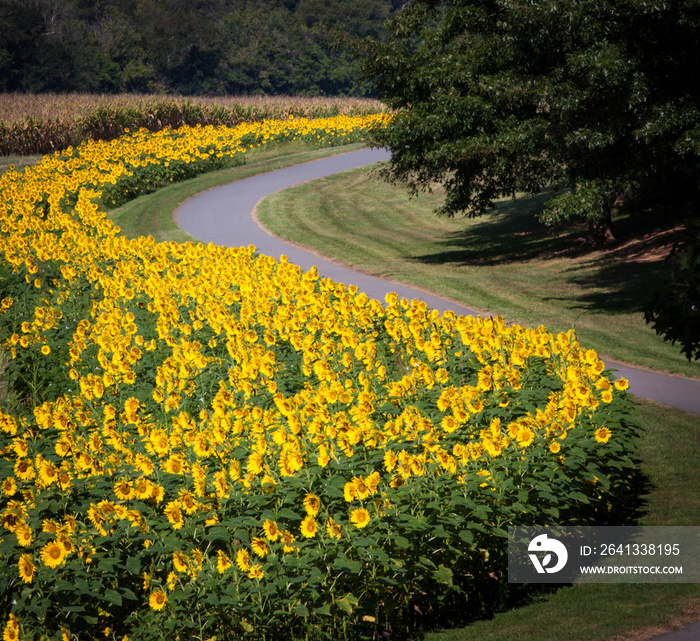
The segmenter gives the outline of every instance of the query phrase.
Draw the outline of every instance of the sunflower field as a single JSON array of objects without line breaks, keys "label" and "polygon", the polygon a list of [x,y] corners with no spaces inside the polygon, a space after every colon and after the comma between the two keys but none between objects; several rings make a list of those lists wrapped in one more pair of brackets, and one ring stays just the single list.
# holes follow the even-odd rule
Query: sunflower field
[{"label": "sunflower field", "polygon": [[502,319],[439,314],[421,302],[390,295],[382,302],[280,259],[257,254],[255,249],[123,238],[104,210],[166,182],[242,160],[251,147],[302,137],[330,145],[358,139],[386,123],[387,115],[317,120],[291,119],[227,127],[198,127],[130,132],[111,142],[91,141],[44,158],[36,166],[0,176],[0,327],[6,388],[0,420],[0,623],[4,639],[360,639],[385,634],[405,639],[454,612],[484,608],[507,589],[506,528],[511,525],[604,523],[613,517],[630,485],[635,428],[624,379],[615,380],[595,352],[579,345],[574,334],[505,324]]}]

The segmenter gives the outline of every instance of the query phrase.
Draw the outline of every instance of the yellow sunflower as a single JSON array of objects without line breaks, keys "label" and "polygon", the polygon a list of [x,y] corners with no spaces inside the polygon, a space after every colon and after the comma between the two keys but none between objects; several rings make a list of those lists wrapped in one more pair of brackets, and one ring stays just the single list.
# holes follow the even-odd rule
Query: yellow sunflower
[{"label": "yellow sunflower", "polygon": [[314,517],[317,515],[320,509],[320,499],[317,495],[313,494],[307,494],[303,500],[303,504],[308,516]]},{"label": "yellow sunflower", "polygon": [[149,598],[149,604],[152,609],[158,611],[163,609],[167,601],[167,597],[166,593],[161,590],[156,590],[152,592]]},{"label": "yellow sunflower", "polygon": [[302,535],[307,538],[312,538],[316,535],[318,527],[313,517],[309,515],[301,522],[300,528]]},{"label": "yellow sunflower", "polygon": [[43,564],[53,569],[60,566],[63,562],[65,558],[65,549],[58,541],[51,541],[42,547],[40,554]]},{"label": "yellow sunflower", "polygon": [[244,547],[238,550],[236,558],[236,564],[240,570],[244,572],[249,570],[250,565],[250,561],[248,552]]},{"label": "yellow sunflower", "polygon": [[281,532],[276,522],[268,519],[263,523],[263,528],[265,535],[270,541],[275,542],[281,536]]},{"label": "yellow sunflower", "polygon": [[11,614],[6,625],[4,629],[3,636],[3,641],[17,641],[19,638],[19,621],[15,615]]},{"label": "yellow sunflower", "polygon": [[176,571],[183,573],[187,572],[189,565],[187,557],[184,553],[180,552],[174,552],[173,555],[173,565]]},{"label": "yellow sunflower", "polygon": [[233,566],[229,558],[223,550],[219,550],[218,553],[217,565],[217,569],[220,574],[222,574],[229,568]]},{"label": "yellow sunflower", "polygon": [[370,516],[368,511],[364,508],[359,508],[352,511],[350,517],[351,522],[358,528],[363,528],[367,526],[370,520]]},{"label": "yellow sunflower", "polygon": [[258,557],[263,558],[265,557],[268,551],[268,546],[264,539],[260,537],[254,537],[252,542],[251,547],[253,551]]},{"label": "yellow sunflower", "polygon": [[31,583],[35,572],[36,568],[34,564],[30,555],[26,554],[22,554],[19,561],[19,570],[20,578],[26,583]]},{"label": "yellow sunflower", "polygon": [[256,564],[250,566],[248,573],[249,578],[259,580],[263,578],[264,574],[262,570],[260,565]]},{"label": "yellow sunflower", "polygon": [[339,525],[335,523],[333,518],[329,518],[326,523],[326,529],[327,533],[330,538],[335,538],[339,539],[342,538],[342,531]]}]

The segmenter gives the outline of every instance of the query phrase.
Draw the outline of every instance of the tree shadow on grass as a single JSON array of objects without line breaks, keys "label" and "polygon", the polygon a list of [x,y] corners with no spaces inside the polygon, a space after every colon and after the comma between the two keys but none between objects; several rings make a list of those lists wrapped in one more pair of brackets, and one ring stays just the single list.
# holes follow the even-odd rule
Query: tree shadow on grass
[{"label": "tree shadow on grass", "polygon": [[434,245],[450,249],[412,257],[407,260],[433,265],[474,266],[494,266],[541,261],[553,261],[552,270],[560,272],[562,283],[572,284],[580,292],[573,297],[554,293],[543,300],[568,302],[571,310],[611,313],[640,313],[655,292],[667,281],[672,264],[664,259],[680,232],[679,228],[668,228],[675,223],[667,217],[648,217],[641,220],[630,213],[616,216],[615,225],[618,241],[603,248],[587,243],[587,226],[582,223],[554,233],[537,221],[537,216],[555,192],[551,190],[538,195],[500,202],[493,212],[485,215],[484,219],[467,223],[463,230],[447,234]]},{"label": "tree shadow on grass", "polygon": [[572,303],[571,308],[583,311],[613,313],[641,313],[656,292],[666,282],[670,265],[661,265],[657,262],[627,262],[611,259],[593,260],[563,268],[562,273],[567,280],[581,288],[580,292],[575,298],[553,295],[542,299],[546,301],[568,301]]},{"label": "tree shadow on grass", "polygon": [[590,251],[590,246],[585,246],[585,228],[578,226],[560,233],[551,233],[537,218],[545,203],[555,194],[552,190],[538,195],[500,201],[496,208],[479,219],[469,221],[463,230],[449,233],[434,243],[438,247],[450,248],[442,251],[411,257],[410,260],[427,264],[484,265],[499,265],[553,257],[557,255]]}]

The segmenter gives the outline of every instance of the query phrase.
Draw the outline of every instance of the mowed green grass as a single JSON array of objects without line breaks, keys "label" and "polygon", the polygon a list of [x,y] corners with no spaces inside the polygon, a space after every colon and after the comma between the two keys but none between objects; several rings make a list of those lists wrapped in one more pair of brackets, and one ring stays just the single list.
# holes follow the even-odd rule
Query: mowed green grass
[{"label": "mowed green grass", "polygon": [[[464,628],[427,634],[426,641],[588,641],[642,641],[663,632],[679,628],[686,622],[700,619],[700,586],[696,584],[593,584],[566,586],[525,606],[497,614],[491,619],[476,622]],[[645,403],[638,406],[639,420],[642,426],[638,453],[641,489],[639,511],[639,524],[652,526],[688,526],[700,524],[700,421],[697,417],[678,410]]]},{"label": "mowed green grass", "polygon": [[339,147],[320,148],[312,143],[304,141],[294,141],[285,143],[274,144],[246,152],[244,164],[200,175],[190,180],[168,185],[153,193],[142,196],[108,212],[110,219],[119,226],[122,233],[129,238],[141,236],[151,236],[157,241],[173,240],[177,242],[198,241],[178,227],[173,220],[173,211],[189,197],[214,187],[262,173],[362,148],[363,144],[356,144]]},{"label": "mowed green grass", "polygon": [[[644,236],[615,251],[592,250],[580,242],[586,230],[574,229],[556,235],[549,233],[535,218],[548,195],[502,201],[495,212],[478,219],[436,217],[432,212],[442,201],[441,191],[411,199],[405,190],[371,177],[367,169],[359,169],[309,183],[269,196],[258,207],[258,216],[263,225],[276,234],[360,270],[427,289],[486,314],[502,315],[506,320],[530,326],[544,325],[553,333],[575,328],[580,341],[606,357],[654,369],[700,378],[700,364],[688,362],[677,347],[660,339],[644,321],[642,309],[652,290],[660,284],[669,267],[663,260],[649,260]],[[628,232],[631,222],[624,219],[616,223],[624,235]],[[659,234],[670,243],[674,234]]]}]

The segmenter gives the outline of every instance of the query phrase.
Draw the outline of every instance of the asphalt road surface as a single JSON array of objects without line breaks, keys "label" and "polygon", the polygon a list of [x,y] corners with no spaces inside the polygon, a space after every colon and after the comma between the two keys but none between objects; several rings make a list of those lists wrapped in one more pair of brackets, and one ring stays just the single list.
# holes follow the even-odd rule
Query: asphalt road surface
[{"label": "asphalt road surface", "polygon": [[[477,314],[473,310],[420,289],[354,271],[274,236],[259,226],[252,215],[258,202],[267,195],[301,183],[389,159],[389,152],[381,149],[363,149],[273,171],[237,181],[205,191],[185,201],[173,214],[177,225],[199,240],[229,247],[255,245],[259,252],[277,258],[284,253],[291,262],[306,270],[316,266],[320,274],[337,282],[355,285],[369,296],[383,301],[385,294],[392,291],[407,299],[418,298],[440,311],[451,310],[459,314]],[[617,376],[629,379],[631,392],[637,396],[700,415],[700,380],[665,375],[636,368],[606,358],[606,366],[614,370]]]}]

